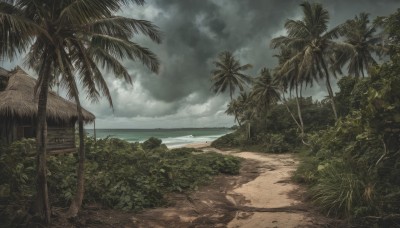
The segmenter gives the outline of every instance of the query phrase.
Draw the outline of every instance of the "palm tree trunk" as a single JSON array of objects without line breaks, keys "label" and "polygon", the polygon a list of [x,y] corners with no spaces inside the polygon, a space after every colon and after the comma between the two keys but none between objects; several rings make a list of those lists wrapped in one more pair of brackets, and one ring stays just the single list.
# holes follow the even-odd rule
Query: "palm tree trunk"
[{"label": "palm tree trunk", "polygon": [[75,100],[77,108],[78,114],[78,120],[79,142],[79,159],[77,175],[77,188],[74,199],[71,202],[71,204],[68,211],[68,216],[71,217],[76,217],[81,207],[83,201],[84,195],[84,173],[85,155],[84,134],[83,123],[83,119],[82,108],[80,104],[79,97],[75,95]]},{"label": "palm tree trunk", "polygon": [[50,222],[51,211],[49,202],[47,182],[47,163],[46,159],[47,155],[47,123],[46,119],[47,115],[47,103],[49,86],[50,74],[50,65],[46,64],[44,71],[43,80],[42,84],[40,86],[39,98],[38,103],[37,126],[36,138],[37,158],[37,174],[36,191],[37,189],[36,198],[36,211],[40,216],[43,221],[47,224],[51,223]]},{"label": "palm tree trunk", "polygon": [[326,77],[326,83],[328,92],[331,102],[332,107],[334,114],[334,115],[336,122],[338,118],[337,114],[336,107],[334,99],[333,91],[331,87],[329,77]]},{"label": "palm tree trunk", "polygon": [[249,120],[247,126],[248,124],[248,139],[252,138],[251,137],[251,124]]},{"label": "palm tree trunk", "polygon": [[238,116],[239,115],[235,114],[235,119],[239,126],[240,128],[241,126],[241,124],[238,118]]},{"label": "palm tree trunk", "polygon": [[285,106],[287,110],[296,124],[299,129],[300,130],[301,130],[301,126],[295,117],[293,113],[290,109],[287,103],[287,101],[285,97],[283,95],[283,103]]},{"label": "palm tree trunk", "polygon": [[[285,106],[287,110],[290,114],[292,118],[301,132],[301,139],[303,144],[308,146],[311,144],[306,143],[304,140],[304,127],[303,123],[300,124],[296,119],[293,113],[290,109],[284,96],[283,98],[284,102],[283,103]],[[301,110],[298,108],[300,108],[298,100],[296,95],[296,100],[298,111],[301,122],[302,121]]]},{"label": "palm tree trunk", "polygon": [[337,115],[336,106],[335,104],[333,91],[330,82],[329,77],[330,77],[326,64],[324,60],[321,55],[321,63],[325,73],[326,80],[326,84],[328,92],[331,102],[332,107],[334,114],[335,119],[337,122],[338,117]]},{"label": "palm tree trunk", "polygon": [[296,84],[296,98],[297,110],[300,123],[301,127],[301,136],[303,139],[304,135],[304,121],[303,123],[301,108],[299,100],[298,88],[298,84]]}]

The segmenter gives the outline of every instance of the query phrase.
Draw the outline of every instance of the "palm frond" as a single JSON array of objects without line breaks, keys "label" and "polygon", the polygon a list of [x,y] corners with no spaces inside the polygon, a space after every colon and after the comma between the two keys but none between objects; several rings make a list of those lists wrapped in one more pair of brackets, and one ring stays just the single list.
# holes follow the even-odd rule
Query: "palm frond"
[{"label": "palm frond", "polygon": [[96,20],[88,24],[84,24],[83,27],[94,33],[108,34],[108,35],[120,37],[121,36],[127,39],[131,39],[134,35],[139,34],[143,34],[151,38],[155,43],[161,43],[161,34],[158,27],[154,25],[150,22],[145,20],[139,20],[118,16],[114,16],[112,17],[108,17]]}]

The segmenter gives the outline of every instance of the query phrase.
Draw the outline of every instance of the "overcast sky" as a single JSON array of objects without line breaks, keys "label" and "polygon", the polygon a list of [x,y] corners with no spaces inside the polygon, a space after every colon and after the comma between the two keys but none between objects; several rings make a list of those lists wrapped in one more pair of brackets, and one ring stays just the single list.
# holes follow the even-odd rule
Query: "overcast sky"
[{"label": "overcast sky", "polygon": [[[159,27],[162,32],[162,43],[157,45],[144,37],[137,37],[136,42],[151,49],[159,57],[161,64],[161,69],[158,75],[152,73],[139,63],[125,62],[134,80],[134,86],[128,85],[122,81],[114,79],[112,74],[106,73],[108,84],[111,91],[114,104],[114,112],[110,108],[105,99],[92,105],[89,101],[82,101],[84,107],[96,115],[96,128],[164,128],[187,127],[229,127],[234,124],[233,119],[224,113],[229,99],[228,94],[214,95],[211,90],[210,72],[213,68],[212,63],[219,52],[227,50],[233,52],[242,64],[249,63],[255,67],[247,73],[255,76],[263,66],[271,68],[276,65],[276,61],[273,57],[274,51],[269,48],[270,40],[276,36],[284,34],[283,24],[288,19],[301,19],[301,11],[299,4],[303,1],[277,0],[147,0],[146,6],[133,6],[124,10],[123,15],[139,19],[149,20]],[[367,12],[371,14],[371,21],[374,17],[388,15],[400,7],[400,0],[328,0],[320,1],[329,12],[331,17],[330,26],[334,27],[361,12]],[[319,98],[326,96],[325,87],[314,86],[306,92]],[[2,64],[7,67],[7,63]]]}]

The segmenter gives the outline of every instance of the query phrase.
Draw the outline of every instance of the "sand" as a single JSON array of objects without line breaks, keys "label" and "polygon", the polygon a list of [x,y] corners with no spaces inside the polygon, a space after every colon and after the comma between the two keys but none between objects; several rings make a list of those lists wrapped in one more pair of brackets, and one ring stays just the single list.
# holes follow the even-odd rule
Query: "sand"
[{"label": "sand", "polygon": [[[227,154],[257,161],[261,163],[257,168],[260,175],[255,179],[231,190],[227,192],[227,199],[236,205],[260,208],[274,208],[295,206],[301,204],[301,202],[289,196],[291,192],[297,191],[298,186],[290,181],[290,177],[295,170],[298,163],[291,154],[271,154],[248,152],[223,151],[209,148],[220,153]],[[305,214],[298,212],[255,212],[251,213],[238,211],[235,217],[227,226],[232,228],[245,227],[251,228],[256,227],[304,227],[313,226],[312,219],[307,217]],[[186,145],[184,147],[197,148],[205,148],[209,147],[211,143],[197,143]],[[244,203],[235,202],[233,195],[239,195],[245,198]]]},{"label": "sand", "polygon": [[198,142],[196,143],[187,144],[180,146],[182,147],[193,148],[197,149],[206,148],[211,146],[211,142]]},{"label": "sand", "polygon": [[[229,194],[240,194],[245,197],[246,202],[241,205],[259,208],[277,208],[295,206],[301,204],[301,202],[289,196],[291,192],[297,191],[298,186],[290,182],[291,173],[296,169],[297,161],[289,154],[260,154],[249,152],[233,153],[232,155],[261,162],[259,169],[260,175],[255,179],[239,187],[233,189]],[[284,227],[289,228],[291,227],[312,226],[312,219],[300,212],[257,212],[247,215],[243,218],[242,212],[238,211],[234,219],[228,225],[228,227],[236,228],[239,227]]]}]

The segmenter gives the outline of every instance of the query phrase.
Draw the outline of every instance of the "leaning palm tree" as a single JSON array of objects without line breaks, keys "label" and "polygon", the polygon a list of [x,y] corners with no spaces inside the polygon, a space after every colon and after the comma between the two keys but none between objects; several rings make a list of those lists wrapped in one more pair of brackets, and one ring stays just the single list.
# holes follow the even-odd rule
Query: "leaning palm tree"
[{"label": "leaning palm tree", "polygon": [[288,20],[285,25],[288,35],[275,38],[271,41],[272,48],[285,47],[295,50],[297,53],[289,61],[298,62],[299,74],[303,77],[313,77],[313,80],[324,79],[331,102],[334,115],[337,120],[337,115],[333,91],[330,82],[330,78],[331,76],[329,72],[328,59],[332,54],[337,45],[333,40],[333,38],[338,38],[340,29],[336,28],[328,31],[327,25],[329,20],[329,15],[327,10],[323,8],[321,4],[305,2],[300,5],[303,11],[303,16],[302,20]]},{"label": "leaning palm tree", "polygon": [[382,37],[376,34],[377,30],[376,25],[370,24],[368,13],[361,13],[353,19],[345,22],[341,27],[341,32],[345,39],[343,44],[335,53],[337,67],[341,67],[346,64],[348,64],[348,73],[356,77],[365,76],[364,72],[370,67],[377,64],[376,60],[374,59],[373,54],[380,55],[383,53],[382,42]]},{"label": "leaning palm tree", "polygon": [[214,62],[216,69],[212,71],[212,77],[211,79],[213,83],[212,88],[215,93],[222,93],[229,89],[230,98],[233,99],[233,95],[237,87],[243,92],[245,85],[251,82],[251,78],[243,73],[241,72],[249,69],[253,66],[249,64],[241,65],[239,61],[235,59],[235,58],[231,52],[226,51],[219,54],[217,61]]},{"label": "leaning palm tree", "polygon": [[[130,40],[138,33],[142,33],[148,36],[155,42],[160,42],[159,35],[157,28],[147,21],[137,20],[113,15],[124,6],[131,3],[143,4],[145,0],[69,0],[59,1],[37,0],[0,1],[0,56],[12,59],[19,55],[26,54],[26,64],[37,72],[38,78],[35,91],[38,96],[37,132],[36,140],[37,148],[37,205],[38,213],[46,223],[50,223],[50,209],[47,190],[46,161],[46,140],[47,136],[46,127],[46,109],[49,86],[53,81],[55,71],[61,75],[61,82],[65,84],[70,96],[76,100],[79,117],[79,132],[83,131],[77,81],[81,81],[83,87],[89,98],[96,101],[102,93],[107,99],[112,107],[112,101],[108,88],[99,67],[108,69],[118,77],[123,78],[131,84],[131,78],[126,68],[121,64],[121,60],[127,59],[134,60],[139,59],[153,71],[157,72],[159,63],[155,55],[151,51]],[[83,141],[80,140],[79,158],[80,156],[77,194],[73,201],[79,209],[83,196],[83,166],[84,156]]]}]

